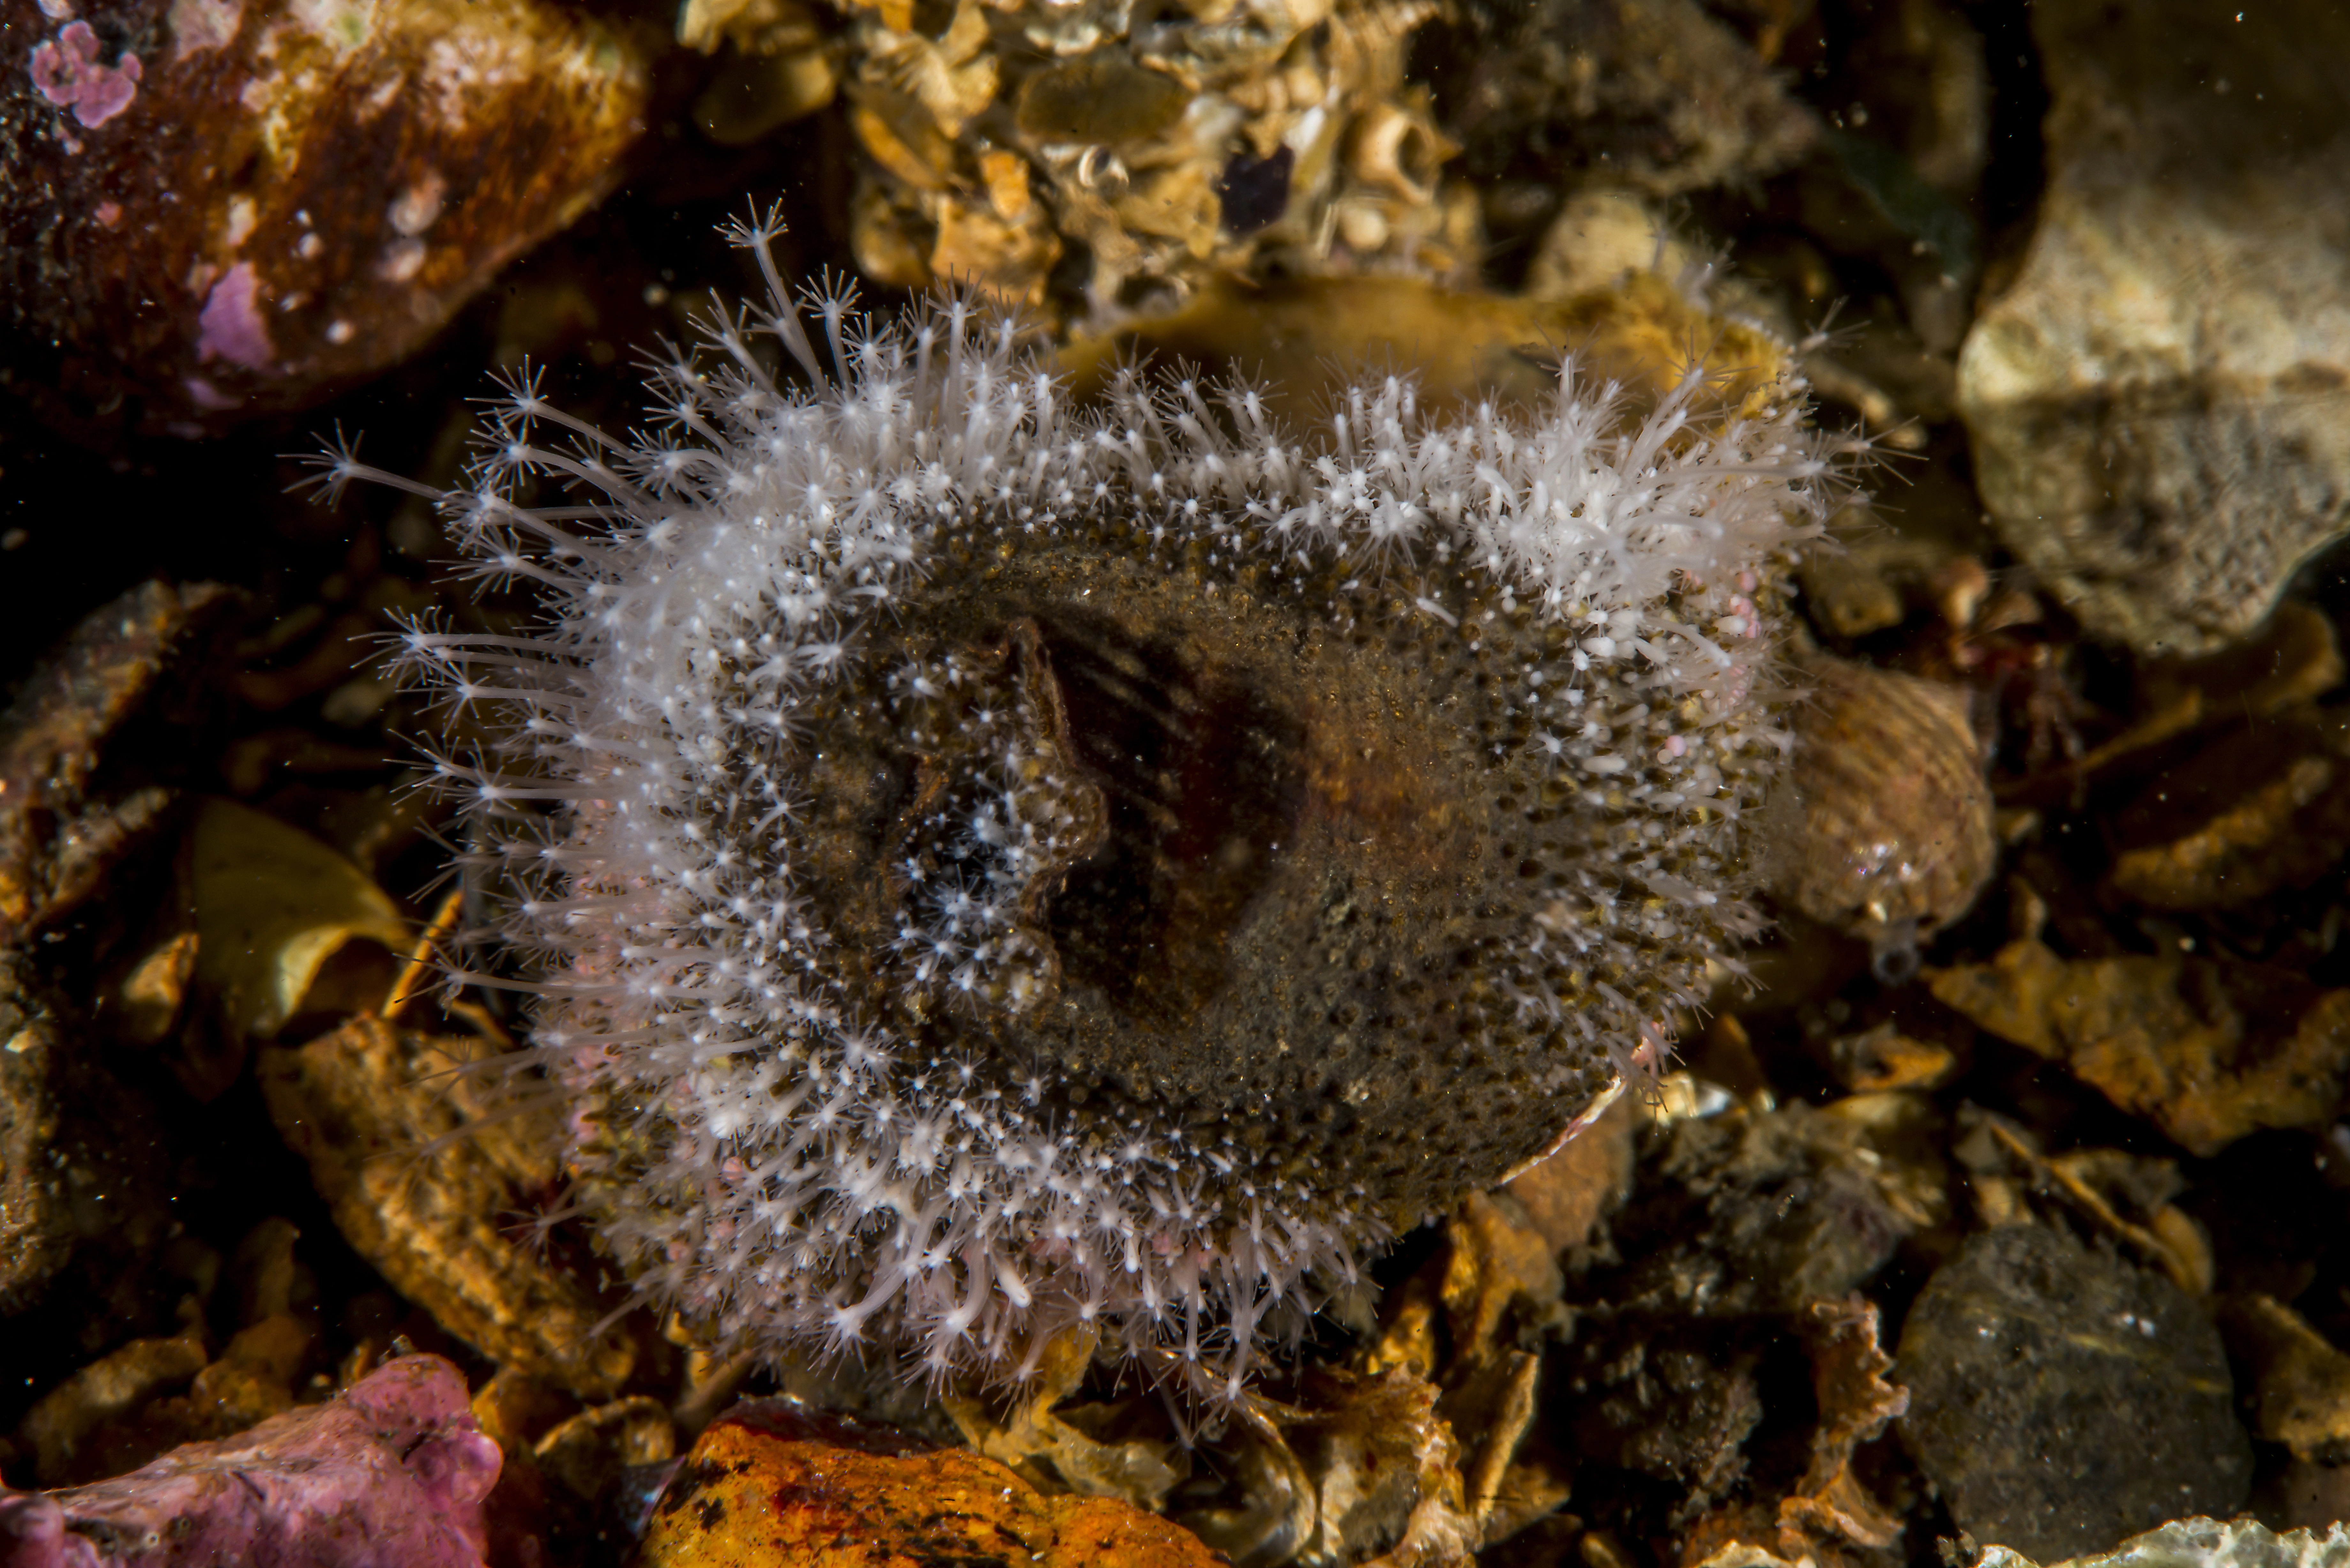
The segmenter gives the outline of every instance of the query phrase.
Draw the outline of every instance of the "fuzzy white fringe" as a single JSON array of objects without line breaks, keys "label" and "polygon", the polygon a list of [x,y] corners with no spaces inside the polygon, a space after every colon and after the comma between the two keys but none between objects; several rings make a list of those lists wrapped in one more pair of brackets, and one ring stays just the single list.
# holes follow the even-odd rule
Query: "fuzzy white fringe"
[{"label": "fuzzy white fringe", "polygon": [[[505,736],[489,757],[441,756],[437,774],[468,812],[472,865],[514,888],[500,934],[536,966],[519,984],[537,996],[533,1061],[562,1089],[583,1205],[640,1292],[729,1347],[904,1350],[928,1374],[1024,1372],[1055,1331],[1085,1324],[1200,1395],[1237,1397],[1262,1346],[1292,1338],[1388,1231],[1363,1194],[1251,1179],[1246,1153],[1154,1125],[1051,1125],[1036,1112],[1042,1085],[997,1085],[971,1061],[925,1059],[868,1023],[827,967],[829,939],[794,888],[801,800],[793,710],[859,657],[859,628],[909,600],[937,532],[975,524],[1040,535],[1107,507],[1146,516],[1154,536],[1207,541],[1222,561],[1357,563],[1367,578],[1404,556],[1441,552],[1572,632],[1574,679],[1527,697],[1548,705],[1534,743],[1593,787],[1625,783],[1661,821],[1737,806],[1709,751],[1777,741],[1749,699],[1767,652],[1753,593],[1770,556],[1816,527],[1843,490],[1830,444],[1804,427],[1800,395],[1761,420],[1707,413],[1707,374],[1695,369],[1637,421],[1567,365],[1550,405],[1529,419],[1485,406],[1459,420],[1430,417],[1405,378],[1354,384],[1317,430],[1284,426],[1257,388],[1123,373],[1097,410],[1078,410],[1010,321],[964,299],[939,299],[893,325],[866,321],[837,291],[793,303],[757,223],[733,234],[764,265],[770,305],[711,321],[712,359],[680,358],[649,374],[650,435],[611,436],[548,406],[526,375],[505,386],[469,489],[440,493],[329,452],[319,462],[329,491],[356,477],[403,485],[440,503],[480,576],[540,584],[545,624],[520,638],[411,626],[400,651],[407,670]],[[1581,714],[1582,673],[1636,664],[1701,717],[1638,756]],[[909,919],[906,940],[934,945],[941,982],[988,962],[987,879],[940,892]],[[1614,1028],[1607,1045],[1622,1064],[1663,1046],[1663,1022]],[[752,346],[761,333],[781,341],[809,389],[780,383]],[[1474,638],[1456,606],[1419,599],[1430,633]],[[1656,872],[1651,891],[1689,904],[1723,896]],[[1033,824],[997,823],[998,850],[1014,861]],[[523,504],[515,497],[553,480],[566,504]]]}]

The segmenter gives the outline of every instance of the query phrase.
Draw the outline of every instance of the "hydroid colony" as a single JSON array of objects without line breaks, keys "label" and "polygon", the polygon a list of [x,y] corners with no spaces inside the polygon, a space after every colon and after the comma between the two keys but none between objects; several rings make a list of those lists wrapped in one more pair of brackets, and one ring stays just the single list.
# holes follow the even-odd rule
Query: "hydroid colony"
[{"label": "hydroid colony", "polygon": [[[1749,929],[1746,827],[1782,755],[1759,592],[1774,555],[1816,528],[1841,484],[1793,389],[1757,418],[1711,411],[1699,369],[1641,413],[1565,368],[1547,407],[1437,416],[1397,377],[1361,380],[1310,427],[1284,423],[1258,388],[1130,372],[1081,410],[1007,320],[957,298],[877,325],[835,293],[795,306],[756,224],[735,235],[764,265],[770,306],[712,321],[711,352],[651,375],[647,433],[612,436],[551,409],[525,380],[496,406],[471,489],[437,496],[481,575],[536,581],[545,620],[527,637],[410,628],[407,668],[504,735],[494,756],[438,762],[471,819],[473,870],[509,888],[501,935],[536,968],[532,1061],[562,1093],[579,1205],[642,1293],[725,1347],[883,1352],[927,1373],[1018,1374],[1058,1330],[1087,1325],[1158,1375],[1227,1397],[1396,1231],[1543,1156],[1667,1049],[1671,1021]],[[778,340],[798,375],[780,379],[753,346]],[[390,476],[329,456],[328,482]]]}]

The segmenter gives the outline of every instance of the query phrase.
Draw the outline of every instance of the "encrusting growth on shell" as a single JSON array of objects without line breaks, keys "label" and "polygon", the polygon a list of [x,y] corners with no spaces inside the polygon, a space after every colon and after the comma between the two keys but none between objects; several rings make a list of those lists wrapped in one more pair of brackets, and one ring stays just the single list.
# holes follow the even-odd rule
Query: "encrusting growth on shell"
[{"label": "encrusting growth on shell", "polygon": [[[1023,1374],[1055,1332],[1084,1329],[1196,1394],[1227,1397],[1396,1231],[1544,1155],[1650,1064],[1752,925],[1745,828],[1783,753],[1765,619],[1773,555],[1812,533],[1846,485],[1792,386],[1760,415],[1710,412],[1699,368],[1640,413],[1564,368],[1547,407],[1435,416],[1399,377],[1361,380],[1302,431],[1276,418],[1263,389],[1128,370],[1093,410],[1077,410],[1012,321],[955,298],[879,325],[836,292],[795,306],[768,254],[772,219],[734,234],[765,266],[771,305],[710,322],[716,354],[652,374],[650,436],[616,438],[551,409],[525,379],[507,388],[469,491],[436,495],[480,576],[537,582],[545,621],[527,637],[409,628],[406,667],[504,736],[493,758],[442,757],[438,775],[468,812],[469,873],[508,894],[500,934],[536,974],[456,973],[536,995],[533,1064],[566,1100],[577,1203],[639,1289],[711,1343],[772,1353],[887,1349],[928,1376]],[[329,490],[356,476],[408,485],[339,452],[319,460]],[[778,340],[805,381],[782,381],[751,339]]]}]

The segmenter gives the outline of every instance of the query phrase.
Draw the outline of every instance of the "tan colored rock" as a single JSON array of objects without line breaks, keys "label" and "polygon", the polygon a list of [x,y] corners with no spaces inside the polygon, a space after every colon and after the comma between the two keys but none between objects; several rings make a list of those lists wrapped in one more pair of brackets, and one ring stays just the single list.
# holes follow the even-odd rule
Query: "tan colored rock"
[{"label": "tan colored rock", "polygon": [[36,1472],[44,1484],[54,1485],[73,1474],[76,1458],[83,1443],[109,1421],[132,1413],[160,1395],[184,1386],[206,1367],[207,1356],[203,1342],[193,1335],[135,1339],[81,1369],[42,1397],[26,1416],[20,1430],[33,1450]]},{"label": "tan colored rock", "polygon": [[354,1249],[444,1328],[494,1359],[592,1400],[609,1397],[635,1365],[632,1342],[602,1324],[611,1307],[509,1233],[515,1220],[554,1201],[563,1184],[546,1111],[492,1120],[494,1102],[478,1079],[451,1074],[479,1043],[440,1040],[364,1015],[302,1047],[263,1052],[258,1070],[271,1115],[290,1147],[309,1160],[315,1183]]},{"label": "tan colored rock", "polygon": [[2160,954],[2066,961],[2030,935],[2007,944],[1988,963],[1953,967],[1929,977],[1935,998],[1995,1034],[2065,1065],[2125,1111],[2147,1118],[2189,1152],[2206,1158],[2259,1128],[2312,1125],[2337,1113],[2350,1075],[2350,991],[2321,989],[2297,974],[2262,966]]},{"label": "tan colored rock", "polygon": [[[258,1321],[235,1334],[210,1365],[198,1371],[183,1394],[163,1392],[177,1378],[162,1379],[80,1438],[61,1469],[41,1471],[46,1483],[85,1483],[130,1473],[182,1445],[231,1437],[294,1407],[296,1387],[316,1348],[319,1332],[308,1319],[293,1314],[281,1314]],[[190,1340],[148,1340],[134,1345],[166,1347],[194,1343]]]},{"label": "tan colored rock", "polygon": [[1960,406],[1972,434],[1981,495],[2010,545],[2094,632],[2150,653],[2197,653],[2242,635],[2263,618],[2298,564],[2350,528],[2350,14],[2321,0],[2234,10],[2169,0],[2116,8],[2090,0],[2051,0],[2030,13],[2054,99],[2045,128],[2050,175],[2036,229],[2015,280],[1980,314],[1960,357]]}]

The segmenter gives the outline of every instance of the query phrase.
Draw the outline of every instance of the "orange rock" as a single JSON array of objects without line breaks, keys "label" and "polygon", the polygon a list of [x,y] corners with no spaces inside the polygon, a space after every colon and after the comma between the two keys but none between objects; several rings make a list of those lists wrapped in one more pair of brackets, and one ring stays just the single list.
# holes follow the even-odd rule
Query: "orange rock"
[{"label": "orange rock", "polygon": [[998,1462],[962,1449],[930,1450],[912,1439],[821,1415],[779,1398],[741,1405],[706,1430],[653,1512],[639,1558],[640,1568],[906,1568],[923,1563],[1017,1563],[1035,1568],[1206,1568],[1222,1561],[1190,1532],[1168,1521],[1108,1499],[1046,1496]]}]

